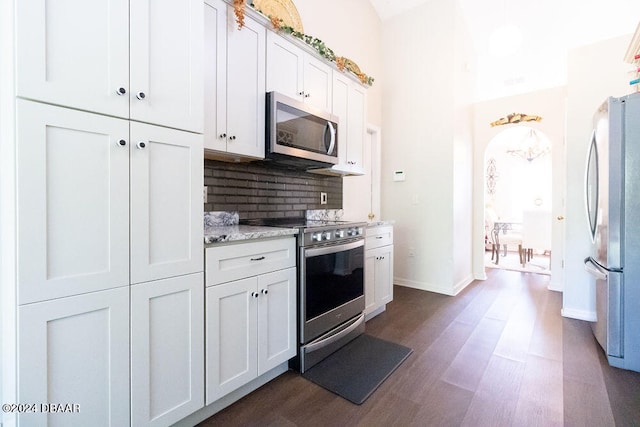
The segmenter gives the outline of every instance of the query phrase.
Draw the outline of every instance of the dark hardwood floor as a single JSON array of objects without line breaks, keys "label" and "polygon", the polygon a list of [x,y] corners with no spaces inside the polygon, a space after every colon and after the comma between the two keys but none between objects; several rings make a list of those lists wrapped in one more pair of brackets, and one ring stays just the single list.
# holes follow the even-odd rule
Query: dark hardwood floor
[{"label": "dark hardwood floor", "polygon": [[640,426],[640,374],[609,367],[602,351],[593,337],[588,323],[561,317],[562,294],[547,290],[549,276],[490,269],[487,281],[476,281],[456,297],[452,297],[396,286],[393,302],[387,306],[387,311],[367,323],[367,333],[411,347],[415,351],[361,406],[355,405],[308,381],[291,370],[205,421],[200,426],[440,426]]}]

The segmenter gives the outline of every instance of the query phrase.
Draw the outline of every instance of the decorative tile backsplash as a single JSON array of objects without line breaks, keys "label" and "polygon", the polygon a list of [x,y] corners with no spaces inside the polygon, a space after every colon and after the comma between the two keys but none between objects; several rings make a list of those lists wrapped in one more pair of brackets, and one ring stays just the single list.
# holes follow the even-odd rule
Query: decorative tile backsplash
[{"label": "decorative tile backsplash", "polygon": [[[304,171],[289,169],[266,162],[230,163],[212,160],[204,160],[204,184],[207,188],[207,201],[204,205],[204,212],[217,211],[238,212],[240,219],[294,217],[305,217],[306,210],[342,210],[342,178],[338,177],[312,174]],[[321,205],[321,192],[327,193],[327,204]]]}]

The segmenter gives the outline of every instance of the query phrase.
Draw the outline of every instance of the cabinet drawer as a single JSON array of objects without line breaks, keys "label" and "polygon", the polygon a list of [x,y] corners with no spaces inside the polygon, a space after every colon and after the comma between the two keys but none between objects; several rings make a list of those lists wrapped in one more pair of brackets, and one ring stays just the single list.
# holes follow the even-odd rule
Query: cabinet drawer
[{"label": "cabinet drawer", "polygon": [[378,227],[366,228],[365,249],[372,249],[388,245],[393,244],[393,226],[382,226]]},{"label": "cabinet drawer", "polygon": [[247,243],[238,243],[206,248],[205,253],[206,275],[206,286],[210,286],[295,266],[296,262],[295,253],[295,238],[283,238],[285,239],[264,240]]}]

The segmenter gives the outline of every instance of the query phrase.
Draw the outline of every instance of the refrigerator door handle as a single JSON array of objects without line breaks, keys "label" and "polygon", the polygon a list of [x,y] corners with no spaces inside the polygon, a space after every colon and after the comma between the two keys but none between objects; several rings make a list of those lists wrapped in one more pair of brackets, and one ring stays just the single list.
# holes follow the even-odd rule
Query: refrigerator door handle
[{"label": "refrigerator door handle", "polygon": [[592,258],[586,258],[584,261],[584,267],[586,271],[597,279],[600,280],[607,280],[607,274],[597,265],[590,259]]}]

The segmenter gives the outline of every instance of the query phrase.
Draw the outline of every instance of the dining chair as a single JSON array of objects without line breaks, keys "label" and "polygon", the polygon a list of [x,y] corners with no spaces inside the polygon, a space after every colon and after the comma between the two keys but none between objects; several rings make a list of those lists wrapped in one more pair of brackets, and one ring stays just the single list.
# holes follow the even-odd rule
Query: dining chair
[{"label": "dining chair", "polygon": [[522,235],[522,248],[523,253],[521,257],[521,261],[523,268],[527,262],[533,257],[534,250],[541,250],[550,254],[551,250],[551,228],[552,224],[550,211],[541,209],[536,209],[532,210],[526,210],[523,212]]}]

